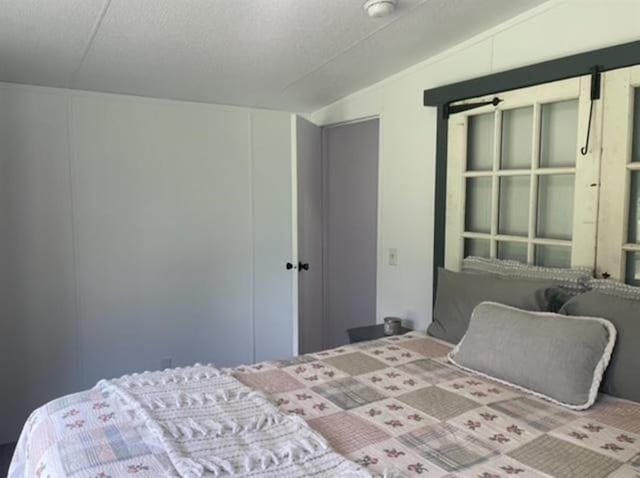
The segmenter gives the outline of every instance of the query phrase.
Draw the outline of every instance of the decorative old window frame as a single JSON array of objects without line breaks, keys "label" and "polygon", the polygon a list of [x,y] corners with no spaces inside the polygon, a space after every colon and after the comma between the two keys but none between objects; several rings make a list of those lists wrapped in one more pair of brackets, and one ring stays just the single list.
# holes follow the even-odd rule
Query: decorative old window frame
[{"label": "decorative old window frame", "polygon": [[[467,239],[489,242],[491,257],[499,257],[498,244],[517,244],[526,248],[526,262],[533,264],[536,248],[541,247],[555,247],[570,251],[569,260],[572,266],[591,267],[596,261],[596,233],[600,152],[599,145],[602,109],[600,103],[591,108],[590,91],[593,79],[588,75],[500,93],[497,106],[486,97],[456,103],[450,107],[463,110],[450,113],[448,129],[449,136],[448,145],[447,203],[445,268],[458,271],[464,256],[464,244]],[[578,109],[575,119],[577,132],[573,165],[552,166],[541,164],[542,115],[545,107],[574,100]],[[548,177],[559,178],[569,176],[573,177],[572,214],[568,227],[573,235],[569,238],[550,237],[538,234],[538,204],[543,197],[538,185]],[[512,178],[527,179],[529,186],[526,211],[528,235],[510,234],[500,230],[499,214],[503,207],[501,199],[502,181]],[[522,153],[529,152],[529,162],[515,168],[502,165],[503,153],[500,146],[503,140],[502,120],[512,111],[531,110],[530,143],[522,147]],[[493,118],[492,167],[488,169],[467,169],[469,122],[481,115]],[[467,181],[481,178],[492,181],[491,193],[489,229],[483,232],[465,230]],[[587,131],[591,131],[591,142],[584,155],[580,151],[586,141]],[[466,105],[482,105],[464,110]]]},{"label": "decorative old window frame", "polygon": [[599,73],[640,64],[640,41],[636,41],[519,68],[478,78],[426,90],[423,93],[423,105],[429,107],[437,107],[438,113],[437,125],[434,212],[434,301],[437,282],[437,269],[445,265],[445,247],[447,180],[448,132],[448,117],[451,104],[465,100],[533,86],[586,75],[592,75],[597,65]]}]

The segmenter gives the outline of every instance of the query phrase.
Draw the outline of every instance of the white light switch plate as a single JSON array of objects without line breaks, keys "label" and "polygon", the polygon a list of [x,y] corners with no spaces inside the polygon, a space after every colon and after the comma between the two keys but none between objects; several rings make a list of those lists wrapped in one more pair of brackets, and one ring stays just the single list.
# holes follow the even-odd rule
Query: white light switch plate
[{"label": "white light switch plate", "polygon": [[393,248],[389,248],[389,265],[393,266],[397,266],[398,260],[398,256],[397,249]]}]

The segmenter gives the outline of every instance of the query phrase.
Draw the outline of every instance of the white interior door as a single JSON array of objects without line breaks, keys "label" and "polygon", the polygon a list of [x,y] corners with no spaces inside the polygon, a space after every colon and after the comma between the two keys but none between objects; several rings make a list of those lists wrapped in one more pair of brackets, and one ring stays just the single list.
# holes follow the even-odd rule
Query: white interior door
[{"label": "white interior door", "polygon": [[297,182],[298,254],[299,263],[302,267],[298,267],[298,336],[300,353],[310,353],[323,349],[323,204],[322,132],[321,128],[297,116],[296,121]]}]

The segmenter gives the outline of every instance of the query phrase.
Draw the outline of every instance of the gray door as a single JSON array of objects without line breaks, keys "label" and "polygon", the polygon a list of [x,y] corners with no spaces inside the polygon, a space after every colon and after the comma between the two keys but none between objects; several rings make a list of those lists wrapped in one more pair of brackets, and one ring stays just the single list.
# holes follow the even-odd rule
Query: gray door
[{"label": "gray door", "polygon": [[324,199],[325,213],[325,311],[325,347],[339,346],[348,342],[346,330],[353,327],[376,324],[377,226],[379,121],[375,119],[362,122],[323,128],[323,151],[325,171]]},{"label": "gray door", "polygon": [[300,353],[310,353],[323,349],[323,207],[322,188],[323,182],[322,153],[322,132],[321,128],[299,117],[296,118],[298,195],[298,259],[303,266],[298,273],[298,299],[299,323],[298,336]]}]

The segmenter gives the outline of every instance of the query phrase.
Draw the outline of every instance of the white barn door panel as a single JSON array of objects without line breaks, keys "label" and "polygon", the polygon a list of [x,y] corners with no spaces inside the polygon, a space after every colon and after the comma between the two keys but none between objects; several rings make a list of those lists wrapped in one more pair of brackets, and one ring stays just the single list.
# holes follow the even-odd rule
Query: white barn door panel
[{"label": "white barn door panel", "polygon": [[597,265],[596,270],[597,274],[640,286],[640,66],[611,71],[605,74],[605,106],[604,115],[602,171]]}]

